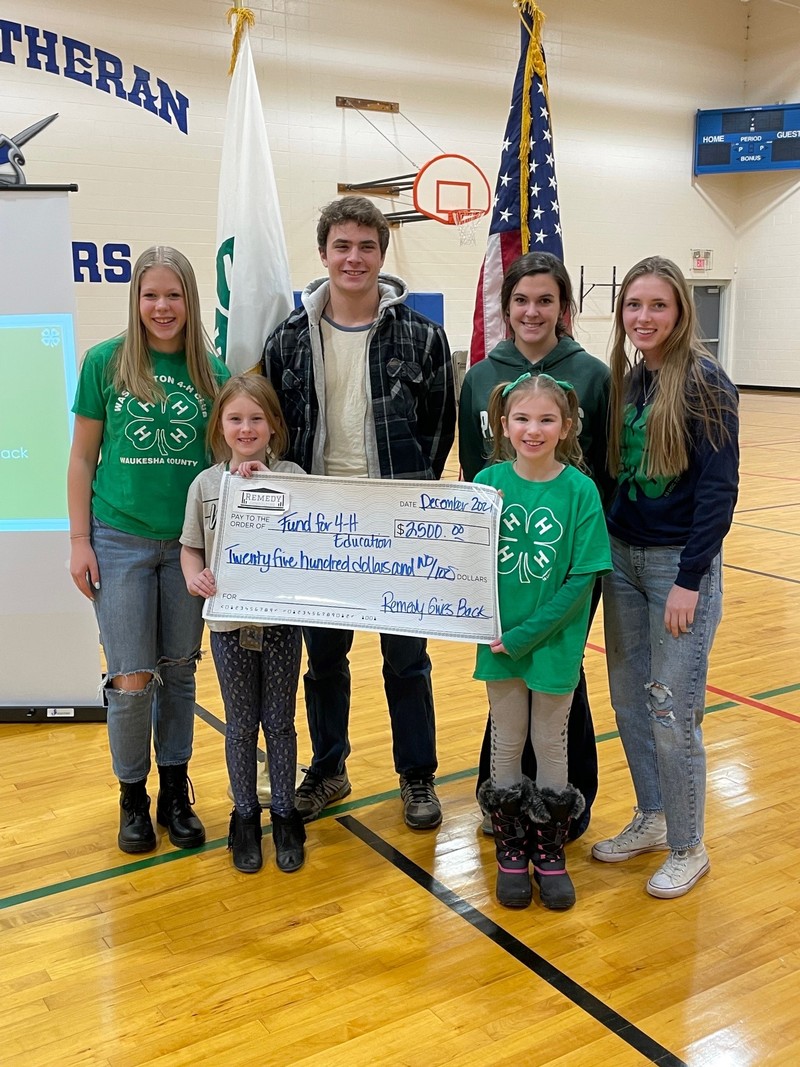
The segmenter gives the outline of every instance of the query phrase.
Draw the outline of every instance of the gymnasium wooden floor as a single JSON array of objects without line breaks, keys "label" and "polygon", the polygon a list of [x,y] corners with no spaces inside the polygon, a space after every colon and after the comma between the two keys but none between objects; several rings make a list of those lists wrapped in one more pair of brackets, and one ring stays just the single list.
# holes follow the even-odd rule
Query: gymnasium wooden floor
[{"label": "gymnasium wooden floor", "polygon": [[[402,822],[374,635],[356,637],[349,799],[309,827],[307,864],[293,876],[275,870],[270,837],[265,838],[266,868],[256,877],[234,872],[226,848],[228,816],[220,700],[210,661],[201,666],[193,779],[209,842],[200,853],[176,852],[163,837],[154,855],[132,860],[116,850],[117,788],[109,767],[104,725],[3,725],[0,773],[0,1062],[7,1067],[71,1067],[206,1064],[318,1067],[546,1065],[550,1067],[627,1067],[642,1064],[732,1067],[800,1064],[800,807],[796,798],[800,706],[800,396],[751,394],[743,396],[742,492],[725,559],[726,615],[714,649],[707,701],[709,874],[686,899],[662,901],[648,897],[643,886],[658,856],[605,866],[589,858],[591,841],[618,831],[629,819],[634,798],[607,697],[601,621],[594,626],[586,659],[600,752],[601,788],[588,836],[569,847],[569,862],[579,900],[571,912],[509,911],[495,904],[492,843],[480,833],[473,776],[485,717],[483,686],[471,680],[473,647],[437,642],[432,646],[444,825],[435,833],[414,833]],[[302,704],[298,714],[301,759],[310,754]]]}]

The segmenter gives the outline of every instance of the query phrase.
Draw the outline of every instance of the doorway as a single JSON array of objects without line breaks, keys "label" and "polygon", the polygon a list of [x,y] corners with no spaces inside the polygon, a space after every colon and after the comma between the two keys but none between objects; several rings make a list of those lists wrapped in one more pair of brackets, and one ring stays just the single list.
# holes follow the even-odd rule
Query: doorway
[{"label": "doorway", "polygon": [[705,347],[724,365],[723,324],[722,314],[724,307],[725,286],[718,284],[701,285],[693,283],[692,288],[701,339]]}]

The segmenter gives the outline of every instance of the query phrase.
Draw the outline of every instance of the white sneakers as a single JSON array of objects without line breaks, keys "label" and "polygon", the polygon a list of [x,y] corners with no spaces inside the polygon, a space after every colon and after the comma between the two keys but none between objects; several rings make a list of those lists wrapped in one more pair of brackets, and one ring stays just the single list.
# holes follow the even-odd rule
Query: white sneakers
[{"label": "white sneakers", "polygon": [[643,812],[636,808],[633,820],[615,837],[598,842],[592,848],[592,858],[605,862],[622,862],[639,855],[653,851],[668,849],[665,817],[662,812]]},{"label": "white sneakers", "polygon": [[647,892],[656,898],[671,899],[685,895],[710,869],[709,857],[702,842],[692,848],[680,850],[668,849],[665,815],[660,812],[643,812],[636,808],[633,820],[615,837],[598,842],[592,847],[592,856],[597,860],[610,863],[619,862],[653,851],[669,850],[669,855],[659,869],[651,876],[646,885]]},{"label": "white sneakers", "polygon": [[702,842],[693,848],[682,850],[671,850],[668,858],[649,880],[646,886],[647,892],[654,897],[668,899],[679,897],[689,892],[699,879],[709,872],[710,866],[709,857]]}]

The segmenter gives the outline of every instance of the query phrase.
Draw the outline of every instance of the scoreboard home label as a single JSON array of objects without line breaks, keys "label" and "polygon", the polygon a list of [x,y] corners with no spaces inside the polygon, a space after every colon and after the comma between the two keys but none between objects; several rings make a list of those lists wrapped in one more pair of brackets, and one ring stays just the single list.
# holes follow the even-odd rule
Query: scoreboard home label
[{"label": "scoreboard home label", "polygon": [[695,133],[694,174],[735,173],[800,168],[800,104],[697,111]]}]

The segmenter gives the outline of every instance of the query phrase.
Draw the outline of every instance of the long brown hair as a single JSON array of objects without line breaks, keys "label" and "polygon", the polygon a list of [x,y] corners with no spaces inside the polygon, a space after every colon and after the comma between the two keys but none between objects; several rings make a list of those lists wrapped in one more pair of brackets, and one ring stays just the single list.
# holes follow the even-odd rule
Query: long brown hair
[{"label": "long brown hair", "polygon": [[129,290],[128,311],[128,325],[112,361],[114,387],[120,391],[126,390],[144,402],[157,403],[165,399],[164,389],[153,378],[152,364],[145,327],[141,319],[139,304],[142,279],[148,269],[159,266],[166,267],[176,275],[181,285],[186,309],[186,323],[184,333],[184,347],[187,370],[192,383],[199,393],[213,399],[219,387],[213,372],[209,354],[213,347],[203,327],[200,314],[200,303],[194,271],[188,259],[179,251],[168,246],[153,246],[142,253],[134,264]]},{"label": "long brown hair", "polygon": [[564,425],[571,419],[571,424],[564,440],[559,441],[555,450],[555,458],[560,462],[585,470],[582,451],[578,438],[579,415],[577,394],[573,388],[565,388],[547,373],[522,375],[515,383],[500,383],[493,389],[489,399],[488,416],[493,436],[490,464],[515,458],[514,450],[503,432],[502,418],[507,417],[515,402],[529,394],[546,393],[552,397],[561,415]]},{"label": "long brown hair", "polygon": [[542,274],[550,275],[558,287],[560,312],[557,321],[555,330],[557,341],[566,336],[572,336],[572,330],[577,311],[570,277],[562,261],[552,254],[543,252],[529,252],[519,257],[510,264],[503,278],[500,297],[501,309],[504,321],[508,323],[510,303],[514,291],[519,282],[526,277]]},{"label": "long brown hair", "polygon": [[226,406],[231,400],[240,395],[245,395],[260,407],[267,419],[273,432],[267,447],[268,458],[277,460],[285,454],[289,443],[289,432],[275,389],[263,375],[246,373],[229,378],[221,388],[214,401],[207,428],[207,443],[217,462],[225,462],[231,458],[231,451],[224,439],[221,423],[223,413]]},{"label": "long brown hair", "polygon": [[647,477],[676,477],[688,468],[690,447],[689,426],[692,421],[700,421],[713,448],[718,449],[730,436],[723,418],[729,407],[723,393],[707,380],[702,364],[716,364],[716,360],[700,342],[693,298],[683,274],[675,263],[662,257],[654,256],[640,261],[629,270],[622,282],[614,313],[614,334],[610,358],[611,390],[609,413],[610,427],[608,457],[610,472],[616,477],[620,466],[620,448],[626,405],[634,401],[644,387],[644,361],[636,349],[631,354],[623,323],[623,313],[627,291],[633,282],[647,275],[664,280],[672,287],[678,309],[677,321],[664,346],[653,403],[646,425],[646,446],[643,457],[644,473]]}]

